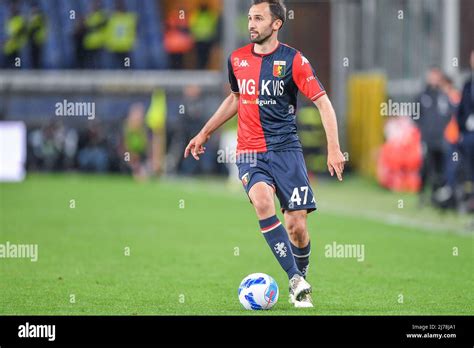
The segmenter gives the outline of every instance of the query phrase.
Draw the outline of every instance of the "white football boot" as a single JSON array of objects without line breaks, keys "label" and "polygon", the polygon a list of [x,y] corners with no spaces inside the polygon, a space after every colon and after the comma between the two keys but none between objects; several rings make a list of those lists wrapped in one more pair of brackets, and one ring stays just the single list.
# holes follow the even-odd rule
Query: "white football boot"
[{"label": "white football boot", "polygon": [[310,293],[305,293],[300,301],[295,301],[294,304],[295,308],[312,308],[314,307],[312,301],[311,295]]},{"label": "white football boot", "polygon": [[313,307],[311,296],[312,289],[310,284],[301,276],[299,274],[295,274],[289,281],[290,288],[289,295],[289,302],[295,305],[296,308],[309,308]]}]

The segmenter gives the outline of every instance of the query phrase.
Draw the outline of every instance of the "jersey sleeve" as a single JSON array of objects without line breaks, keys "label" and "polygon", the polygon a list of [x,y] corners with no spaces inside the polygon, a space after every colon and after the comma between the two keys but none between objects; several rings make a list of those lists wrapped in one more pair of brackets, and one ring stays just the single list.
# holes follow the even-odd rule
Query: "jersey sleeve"
[{"label": "jersey sleeve", "polygon": [[306,97],[314,102],[315,101],[322,96],[326,94],[325,89],[316,76],[315,72],[308,60],[298,51],[294,57],[292,71],[293,79],[296,84],[298,88]]},{"label": "jersey sleeve", "polygon": [[232,55],[230,55],[228,59],[228,76],[231,89],[233,93],[239,93],[239,89],[237,80],[234,73],[232,64],[231,59]]}]

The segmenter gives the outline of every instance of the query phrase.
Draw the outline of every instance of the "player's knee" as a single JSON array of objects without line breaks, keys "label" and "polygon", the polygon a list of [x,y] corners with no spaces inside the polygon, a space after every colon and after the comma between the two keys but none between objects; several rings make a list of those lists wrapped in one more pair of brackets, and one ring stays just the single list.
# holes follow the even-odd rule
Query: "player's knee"
[{"label": "player's knee", "polygon": [[263,196],[256,199],[253,202],[256,211],[259,216],[271,215],[271,213],[274,208],[273,204],[274,204],[271,198],[272,197]]},{"label": "player's knee", "polygon": [[288,219],[287,224],[287,231],[289,234],[292,240],[298,240],[296,241],[302,240],[305,238],[306,228],[306,223],[304,219],[305,218],[301,218],[297,217],[299,218],[294,218]]}]

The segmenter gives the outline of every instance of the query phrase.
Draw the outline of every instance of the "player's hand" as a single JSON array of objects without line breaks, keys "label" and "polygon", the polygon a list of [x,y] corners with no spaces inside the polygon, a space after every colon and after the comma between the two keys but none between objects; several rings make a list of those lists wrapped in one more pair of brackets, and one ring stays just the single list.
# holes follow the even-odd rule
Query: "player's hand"
[{"label": "player's hand", "polygon": [[198,133],[189,143],[186,148],[184,154],[184,158],[187,158],[191,152],[193,157],[197,160],[199,160],[199,156],[205,153],[206,148],[203,146],[207,141],[210,137],[211,136],[207,136],[202,133]]},{"label": "player's hand", "polygon": [[341,151],[339,149],[335,150],[328,150],[328,156],[327,163],[328,169],[332,177],[333,176],[335,172],[339,181],[343,181],[342,176],[344,170],[345,158]]}]

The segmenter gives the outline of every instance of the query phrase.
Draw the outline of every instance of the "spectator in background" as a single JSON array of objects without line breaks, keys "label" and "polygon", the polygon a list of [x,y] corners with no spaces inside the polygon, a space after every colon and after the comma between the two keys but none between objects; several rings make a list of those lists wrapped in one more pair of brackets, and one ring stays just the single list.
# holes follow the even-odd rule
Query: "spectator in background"
[{"label": "spectator in background", "polygon": [[191,15],[190,24],[190,29],[194,39],[197,53],[197,69],[206,69],[208,64],[211,50],[218,35],[218,15],[215,11],[211,10],[206,2],[202,2],[197,10]]},{"label": "spectator in background", "polygon": [[451,78],[447,76],[443,76],[440,85],[441,91],[448,96],[451,109],[450,119],[444,131],[445,153],[444,166],[444,173],[445,185],[438,189],[435,194],[435,198],[437,202],[441,207],[445,207],[456,208],[456,202],[455,191],[457,183],[457,177],[459,158],[459,149],[458,145],[459,139],[459,130],[455,114],[461,98],[460,92],[456,89]]},{"label": "spectator in background", "polygon": [[104,132],[99,123],[95,122],[89,122],[87,128],[79,138],[79,146],[78,159],[79,169],[85,171],[104,173],[109,169],[109,158],[107,144]]},{"label": "spectator in background", "polygon": [[71,169],[74,165],[74,161],[76,153],[78,137],[76,129],[70,128],[66,128],[58,119],[53,119],[40,128],[32,130],[28,136],[28,169],[37,169],[49,171],[67,169]]},{"label": "spectator in background", "polygon": [[[85,20],[78,19],[78,23],[75,29],[75,36],[77,41],[82,43],[83,51],[76,48],[76,56],[79,66],[89,69],[97,69],[101,68],[101,58],[105,41],[105,33],[107,22],[107,16],[105,12],[102,8],[100,0],[95,0],[92,5],[92,9],[90,13],[86,15]],[[84,52],[84,56],[80,55]]]},{"label": "spectator in background", "polygon": [[471,75],[467,82],[466,82],[462,91],[462,95],[457,115],[457,120],[461,135],[461,141],[460,145],[463,152],[463,158],[465,159],[467,171],[467,178],[465,187],[465,191],[467,198],[467,210],[474,213],[474,50],[472,50],[470,56]]},{"label": "spectator in background", "polygon": [[86,68],[86,51],[84,45],[84,38],[86,33],[85,20],[83,16],[78,16],[77,20],[76,18],[73,34],[74,44],[74,51],[75,61],[76,67],[82,69]]},{"label": "spectator in background", "polygon": [[171,69],[184,69],[184,58],[185,54],[191,51],[194,46],[194,42],[190,33],[189,26],[185,16],[181,16],[178,9],[174,9],[168,14],[165,26],[164,41],[164,46],[169,58]]},{"label": "spectator in background", "polygon": [[164,161],[166,150],[166,131],[167,107],[167,98],[164,90],[156,89],[152,95],[150,104],[146,114],[146,123],[151,132],[151,147],[150,145],[151,169],[153,174],[158,175],[165,171]]},{"label": "spectator in background", "polygon": [[448,96],[441,91],[440,88],[442,77],[442,73],[438,67],[433,67],[429,69],[426,78],[427,84],[425,89],[421,94],[418,99],[420,106],[420,117],[416,121],[421,133],[421,137],[423,160],[423,164],[421,170],[420,204],[425,204],[425,189],[429,182],[430,185],[430,195],[433,199],[433,192],[444,185],[444,150],[443,133],[450,119],[451,110]]},{"label": "spectator in background", "polygon": [[128,68],[132,66],[131,57],[131,53],[135,45],[137,33],[137,14],[126,10],[124,2],[121,0],[116,0],[115,5],[115,10],[111,15],[107,23],[106,36],[106,48],[112,55],[113,63],[113,67],[117,69]]},{"label": "spectator in background", "polygon": [[6,58],[4,68],[10,68],[22,67],[16,64],[16,58],[20,58],[21,51],[25,45],[27,41],[27,23],[25,18],[21,14],[19,10],[18,4],[15,0],[10,3],[10,16],[6,22],[6,28],[7,37],[5,42],[3,46],[3,52]]},{"label": "spectator in background", "polygon": [[209,100],[203,94],[202,88],[197,85],[189,85],[184,88],[183,102],[185,113],[179,117],[184,130],[184,138],[179,139],[179,146],[170,146],[170,153],[173,148],[173,156],[176,156],[181,161],[179,169],[182,174],[189,175],[193,175],[199,173],[204,173],[208,174],[212,172],[216,165],[217,149],[219,142],[219,138],[211,139],[207,144],[208,151],[201,157],[200,161],[184,160],[182,155],[186,147],[186,140],[199,132],[206,122],[211,113],[209,109]]},{"label": "spectator in background", "polygon": [[[241,189],[241,182],[239,178],[239,173],[238,168],[236,164],[237,160],[237,140],[238,118],[239,117],[235,116],[230,119],[223,125],[222,132],[220,136],[219,146],[219,150],[223,151],[224,155],[224,163],[227,169],[228,173],[228,185],[229,189],[234,189],[236,188]],[[225,84],[222,89],[224,91],[223,96],[228,96],[231,92],[229,85]],[[218,156],[218,160],[222,159],[223,155]]]},{"label": "spectator in background", "polygon": [[398,192],[418,192],[420,185],[420,181],[419,172],[421,167],[422,159],[420,140],[420,133],[410,118],[403,115],[398,117],[391,118],[384,124],[385,143],[381,146],[377,162],[377,179],[382,186]]},{"label": "spectator in background", "polygon": [[147,132],[144,121],[144,108],[142,104],[136,103],[131,106],[124,128],[124,139],[125,149],[129,155],[128,162],[132,171],[133,176],[136,180],[141,181],[145,180],[148,176],[146,167],[148,146]]},{"label": "spectator in background", "polygon": [[47,27],[46,18],[37,3],[33,3],[31,10],[31,16],[28,25],[28,41],[29,43],[32,61],[32,69],[38,69],[42,67],[42,58],[43,46],[46,40],[47,34]]}]

